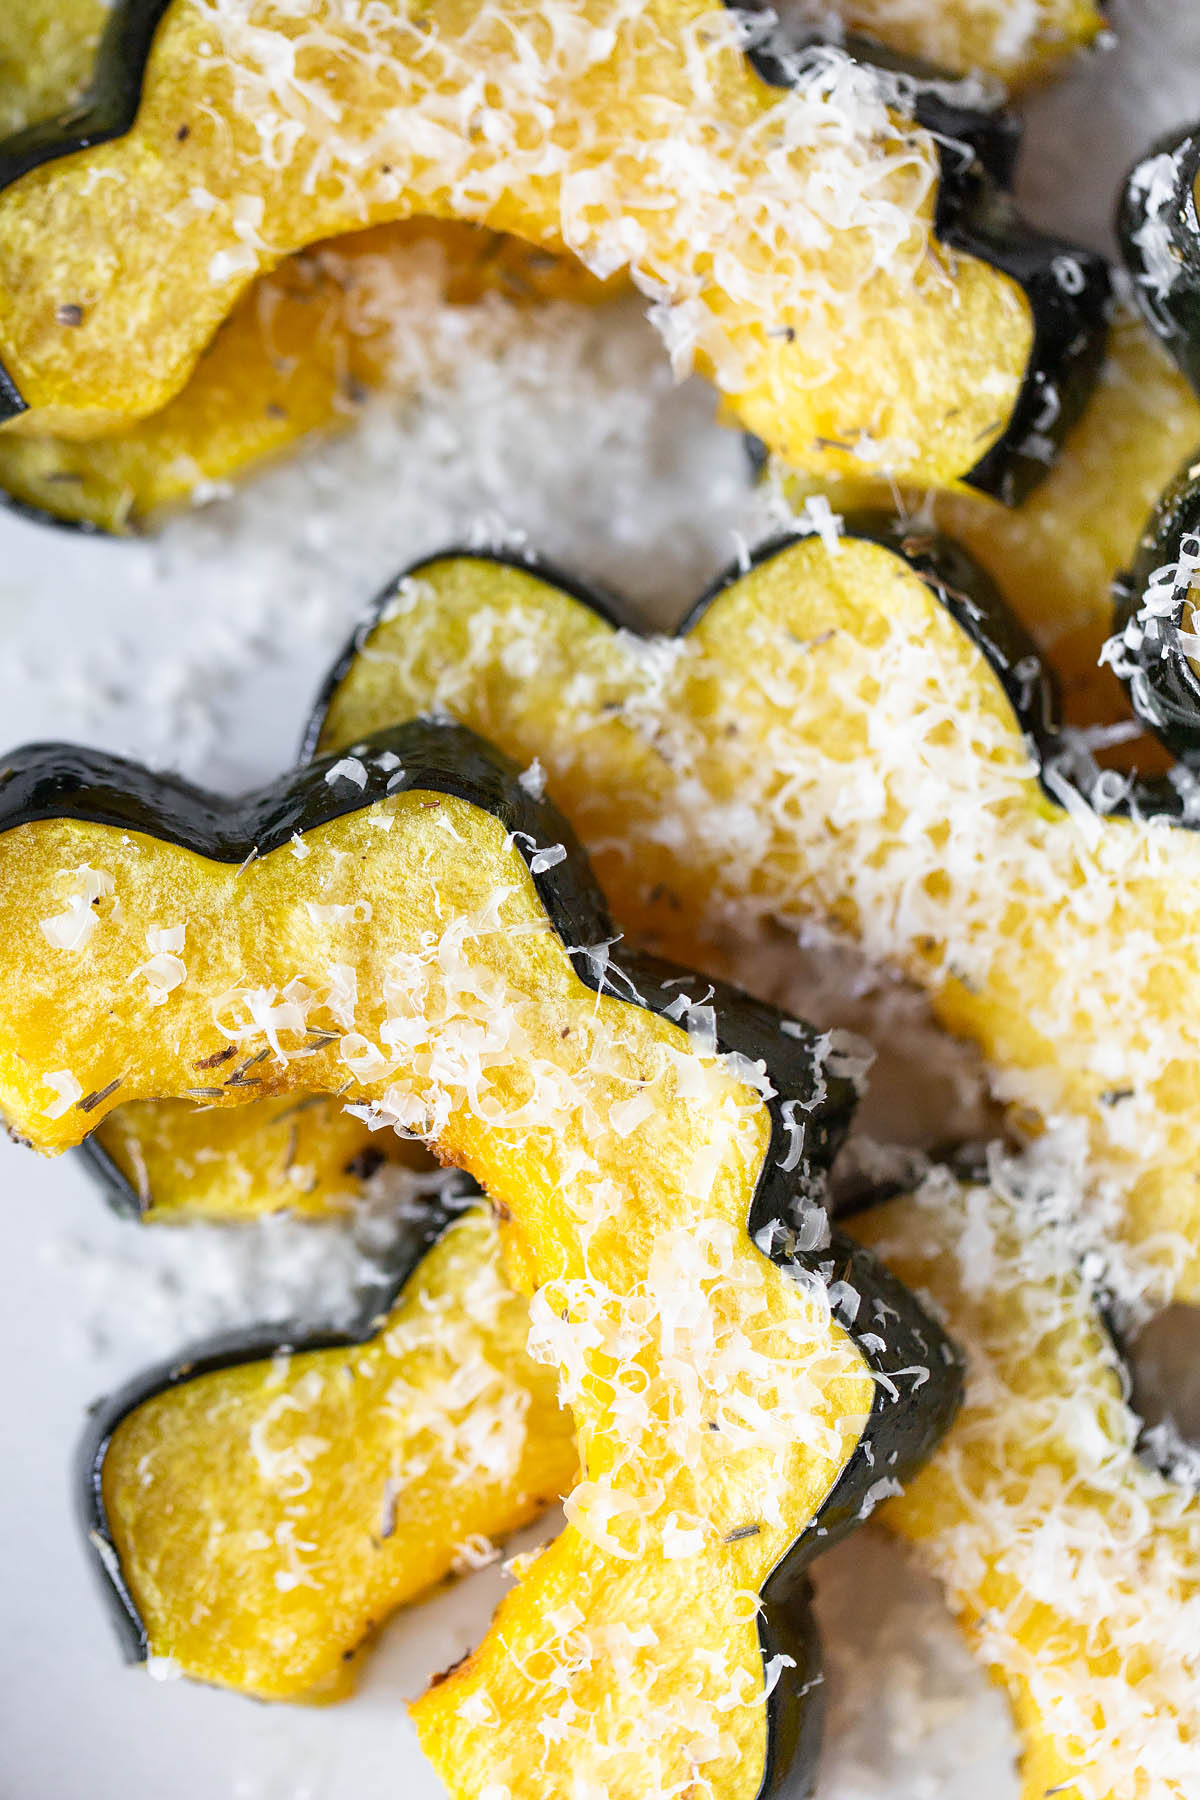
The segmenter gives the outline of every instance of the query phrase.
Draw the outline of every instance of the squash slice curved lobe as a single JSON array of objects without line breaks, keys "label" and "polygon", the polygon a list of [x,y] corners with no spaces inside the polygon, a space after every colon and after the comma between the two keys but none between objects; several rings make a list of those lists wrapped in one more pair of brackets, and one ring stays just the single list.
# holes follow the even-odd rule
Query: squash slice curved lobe
[{"label": "squash slice curved lobe", "polygon": [[[968,1373],[964,1410],[930,1463],[880,1514],[884,1525],[910,1544],[919,1563],[939,1579],[983,1663],[1009,1694],[1021,1743],[1022,1800],[1060,1793],[1067,1800],[1185,1800],[1200,1778],[1200,1747],[1196,1727],[1197,1655],[1186,1627],[1168,1644],[1172,1626],[1194,1612],[1200,1592],[1200,1503],[1182,1482],[1169,1480],[1142,1457],[1139,1422],[1128,1406],[1126,1375],[1105,1325],[1104,1296],[1079,1268],[1079,1237],[1040,1171],[1034,1180],[1016,1164],[970,1178],[937,1169],[918,1192],[858,1213],[846,1226],[920,1290],[966,1352]],[[983,1256],[989,1279],[978,1279]]]}]

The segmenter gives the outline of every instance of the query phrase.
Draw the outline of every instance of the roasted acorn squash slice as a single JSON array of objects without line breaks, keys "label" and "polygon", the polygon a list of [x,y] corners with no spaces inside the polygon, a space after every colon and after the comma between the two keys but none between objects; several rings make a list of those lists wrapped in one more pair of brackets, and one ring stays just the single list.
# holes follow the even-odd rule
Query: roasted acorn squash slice
[{"label": "roasted acorn squash slice", "polygon": [[[547,1746],[544,1786],[603,1762],[621,1793],[653,1790],[657,1775],[688,1773],[704,1723],[706,1778],[723,1797],[779,1791],[811,1749],[800,1687],[782,1707],[763,1678],[808,1655],[810,1634],[789,1625],[807,1560],[859,1518],[882,1466],[901,1470],[928,1451],[956,1404],[953,1377],[914,1408],[902,1397],[929,1384],[929,1364],[908,1361],[925,1319],[901,1288],[824,1239],[823,1172],[847,1125],[854,1094],[810,1029],[671,966],[625,956],[570,829],[499,754],[460,726],[416,722],[381,734],[236,803],[114,758],[54,745],[12,753],[0,784],[0,897],[9,1016],[0,1063],[0,1096],[9,1126],[45,1151],[77,1143],[119,1097],[183,1097],[231,1041],[240,1052],[215,1104],[244,1104],[247,1093],[338,1093],[479,1176],[510,1219],[519,1268],[531,1289],[536,1345],[572,1407],[584,1477],[568,1499],[568,1531],[538,1560],[505,1610],[503,1629],[521,1642],[562,1583],[548,1628],[566,1639],[587,1621],[611,1635],[571,1687],[594,1736]],[[491,1636],[454,1684],[473,1693],[447,1719],[448,1682],[425,1703],[421,1727],[436,1762],[462,1786],[477,1765],[498,1640]],[[503,1724],[483,1733],[493,1769],[526,1756],[542,1714],[536,1691],[507,1693]],[[633,1651],[646,1684],[644,1703],[631,1701],[622,1674]],[[764,1622],[738,1601],[764,1588]],[[938,1338],[927,1339],[929,1362],[953,1361]]]},{"label": "roasted acorn squash slice", "polygon": [[1140,1423],[1128,1407],[1124,1373],[1103,1321],[1104,1295],[1079,1272],[1079,1238],[1040,1175],[997,1167],[996,1179],[962,1182],[936,1170],[915,1197],[897,1199],[848,1221],[848,1227],[925,1297],[966,1353],[968,1374],[964,1410],[930,1463],[880,1514],[885,1525],[912,1545],[919,1562],[940,1580],[983,1662],[1009,1693],[1022,1745],[1023,1800],[1188,1800],[1200,1781],[1196,1699],[1200,1686],[1200,1652],[1189,1622],[1200,1603],[1200,1505],[1193,1490],[1160,1474],[1138,1455]]},{"label": "roasted acorn squash slice", "polygon": [[91,1424],[82,1462],[84,1520],[130,1658],[165,1658],[189,1676],[271,1699],[335,1698],[346,1691],[357,1668],[356,1650],[388,1615],[530,1519],[571,1488],[578,1469],[571,1420],[557,1405],[555,1374],[527,1355],[528,1307],[503,1277],[496,1223],[479,1207],[457,1218],[442,1212],[416,1228],[393,1293],[377,1302],[362,1340],[344,1341],[242,1339],[181,1359],[140,1379],[100,1410]]},{"label": "roasted acorn squash slice", "polygon": [[[1107,278],[1099,259],[1029,233],[978,172],[950,159],[941,178],[933,139],[885,110],[875,78],[825,50],[793,69],[794,92],[771,88],[749,63],[743,24],[698,0],[655,0],[632,17],[613,0],[509,0],[483,14],[466,0],[375,10],[368,29],[330,6],[300,21],[268,0],[236,16],[179,0],[163,9],[136,114],[112,141],[108,125],[10,153],[0,205],[0,357],[9,379],[10,430],[89,437],[161,410],[185,385],[201,353],[252,279],[304,245],[351,228],[425,214],[490,225],[557,252],[566,244],[603,276],[627,267],[655,303],[677,362],[696,355],[744,424],[792,462],[843,473],[871,460],[938,485],[962,478],[1011,498],[1044,470],[1025,442],[1053,387],[1067,428],[1099,363]],[[827,208],[828,191],[855,199],[848,213]],[[129,3],[141,29],[156,8]]]}]

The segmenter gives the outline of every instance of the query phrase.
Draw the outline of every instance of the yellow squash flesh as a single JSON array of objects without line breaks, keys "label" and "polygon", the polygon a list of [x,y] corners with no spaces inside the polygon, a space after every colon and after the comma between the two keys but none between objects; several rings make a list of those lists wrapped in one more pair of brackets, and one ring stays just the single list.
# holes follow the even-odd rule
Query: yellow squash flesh
[{"label": "yellow squash flesh", "polygon": [[567,256],[552,257],[516,240],[468,226],[420,220],[353,233],[287,259],[243,294],[179,394],[155,414],[93,441],[0,432],[0,487],[16,500],[62,520],[116,533],[138,531],[165,509],[282,454],[310,435],[344,429],[354,423],[370,391],[385,387],[401,390],[419,377],[403,347],[418,303],[478,304],[489,292],[528,305],[561,298],[594,304],[612,291]]},{"label": "yellow squash flesh", "polygon": [[267,1699],[338,1698],[356,1669],[352,1654],[388,1615],[488,1549],[479,1539],[500,1538],[534,1517],[572,1485],[578,1467],[571,1418],[557,1406],[555,1372],[532,1362],[525,1351],[529,1309],[501,1275],[497,1224],[478,1208],[451,1226],[414,1271],[378,1335],[365,1344],[251,1362],[184,1380],[141,1403],[119,1423],[103,1459],[102,1493],[111,1543],[146,1631],[148,1655],[171,1659],[185,1675]]},{"label": "yellow squash flesh", "polygon": [[211,1108],[202,1102],[132,1102],[111,1112],[93,1136],[127,1182],[144,1218],[156,1221],[242,1220],[278,1211],[317,1216],[343,1213],[364,1194],[369,1178],[383,1165],[427,1170],[430,1160],[421,1147],[390,1132],[372,1132],[365,1122],[328,1097],[310,1096],[298,1100],[290,1096],[252,1104],[253,1129],[248,1129],[240,1110]]},{"label": "yellow squash flesh", "polygon": [[[0,193],[0,359],[29,406],[5,430],[92,438],[159,411],[185,386],[203,350],[254,277],[318,238],[419,214],[484,224],[556,252],[566,244],[604,276],[627,266],[660,307],[678,357],[693,349],[743,422],[794,464],[832,472],[859,469],[858,449],[915,478],[943,485],[968,471],[1005,429],[1029,362],[1033,325],[1027,299],[1008,278],[969,256],[946,253],[931,236],[938,156],[928,134],[888,117],[866,75],[848,76],[855,99],[786,93],[759,80],[740,47],[736,20],[703,0],[653,0],[632,15],[616,0],[501,0],[488,10],[457,0],[372,14],[370,53],[352,16],[329,0],[304,15],[263,0],[235,14],[192,0],[175,0],[157,33],[136,125],[121,139],[36,168]],[[830,191],[858,197],[826,216]]]},{"label": "yellow squash flesh", "polygon": [[1021,1738],[1022,1800],[1189,1800],[1200,1782],[1200,1662],[1194,1623],[1200,1604],[1200,1507],[1193,1493],[1164,1479],[1136,1455],[1139,1423],[1125,1401],[1119,1364],[1091,1296],[1078,1276],[1068,1234],[1032,1200],[1016,1201],[1002,1190],[960,1186],[939,1172],[916,1198],[899,1199],[850,1221],[854,1234],[880,1254],[902,1279],[924,1294],[968,1359],[967,1404],[931,1461],[880,1515],[886,1526],[911,1544],[920,1563],[941,1580],[981,1659],[1009,1694]]},{"label": "yellow squash flesh", "polygon": [[0,12],[0,139],[61,111],[79,98],[87,85],[109,9],[108,0],[6,0]]}]

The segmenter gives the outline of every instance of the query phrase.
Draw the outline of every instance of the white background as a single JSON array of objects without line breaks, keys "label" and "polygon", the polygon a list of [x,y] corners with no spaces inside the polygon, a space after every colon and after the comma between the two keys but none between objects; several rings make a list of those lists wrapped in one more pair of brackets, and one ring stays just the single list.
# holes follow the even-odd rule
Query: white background
[{"label": "white background", "polygon": [[[0,513],[0,733],[6,741],[71,736],[139,754],[225,788],[266,778],[288,760],[323,667],[375,589],[406,561],[482,525],[515,527],[556,558],[625,589],[655,621],[668,623],[731,553],[746,504],[746,472],[738,440],[713,426],[711,397],[698,383],[672,393],[651,335],[630,310],[539,324],[491,318],[481,340],[478,320],[442,316],[417,346],[438,371],[423,400],[375,406],[363,432],[171,526],[153,544],[112,544],[39,528]],[[0,1479],[0,1800],[424,1800],[440,1791],[418,1756],[402,1702],[478,1636],[503,1579],[491,1569],[392,1626],[355,1701],[327,1712],[274,1709],[124,1669],[91,1584],[72,1518],[67,1469],[87,1402],[146,1361],[217,1325],[301,1307],[321,1314],[347,1298],[358,1263],[346,1235],[275,1225],[248,1232],[143,1233],[112,1220],[73,1159],[48,1164],[1,1144]],[[969,1661],[934,1593],[870,1530],[831,1560],[819,1576],[833,1703],[821,1800],[929,1800],[970,1792],[975,1800],[1013,1800],[1017,1792],[1004,1707]],[[1034,216],[1104,247],[1119,176],[1155,133],[1200,115],[1200,10],[1192,0],[1130,0],[1113,8],[1121,50],[1092,59],[1033,107],[1022,187]]]}]

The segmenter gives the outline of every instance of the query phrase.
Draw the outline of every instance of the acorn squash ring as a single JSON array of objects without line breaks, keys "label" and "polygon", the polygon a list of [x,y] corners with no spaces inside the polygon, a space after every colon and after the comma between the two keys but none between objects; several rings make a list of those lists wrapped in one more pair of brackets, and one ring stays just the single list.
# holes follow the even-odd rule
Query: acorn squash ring
[{"label": "acorn squash ring", "polygon": [[[946,146],[932,229],[951,251],[965,251],[1022,291],[1032,338],[1021,369],[1012,368],[1009,398],[991,408],[1001,415],[987,420],[977,382],[968,380],[960,395],[947,388],[944,413],[907,432],[917,449],[890,453],[887,462],[899,473],[944,483],[962,481],[1014,503],[1046,470],[1046,445],[1058,443],[1080,412],[1102,357],[1109,281],[1102,258],[1032,232],[1015,218],[1010,201],[996,190],[976,162],[963,168],[963,142]],[[178,390],[219,319],[214,314],[193,345],[194,331],[177,307],[172,329],[188,339],[162,357],[176,356],[179,372],[152,376],[158,387],[118,389],[115,382],[122,328],[118,319],[107,325],[103,284],[84,276],[82,261],[77,274],[60,270],[61,280],[95,290],[82,325],[62,340],[45,337],[41,323],[44,300],[30,289],[29,272],[10,274],[11,295],[0,316],[9,326],[9,416],[27,406],[47,420],[43,429],[86,438],[111,431],[131,415],[130,394],[143,393],[132,405],[132,417],[155,412]],[[23,134],[9,150],[7,189],[3,187],[4,162],[0,159],[0,222],[5,215],[4,193],[11,197],[9,236],[29,248],[41,199],[28,191],[28,182],[50,182],[57,210],[76,176],[69,161],[82,147],[122,139],[134,145],[133,127],[151,134],[160,122],[128,119],[130,95],[139,87],[149,61],[153,24],[168,25],[172,8],[127,1],[110,23],[94,107],[80,127],[50,125]],[[722,313],[721,330],[740,346],[741,371],[721,378],[745,424],[785,455],[825,470],[853,468],[856,458],[838,432],[874,436],[883,390],[878,374],[867,368],[862,399],[812,411],[808,438],[798,417],[788,424],[789,408],[797,407],[812,373],[788,374],[788,358],[796,355],[796,330],[772,320],[754,319],[752,307],[743,322]],[[699,23],[689,0],[682,0],[658,22],[664,36]],[[306,242],[369,221],[348,213],[312,223]],[[768,50],[745,67],[752,77],[757,66],[773,82],[789,74],[789,64]],[[939,128],[970,126],[970,117],[929,111],[930,100],[917,97],[917,111]],[[91,376],[83,373],[90,352],[83,340],[102,327],[111,337]],[[169,169],[190,146],[166,143],[151,164],[170,185]],[[545,237],[552,229],[538,199],[529,212],[528,236]],[[880,353],[908,355],[890,318]],[[501,222],[521,233],[520,203],[510,190],[504,205],[514,216]],[[147,191],[146,204],[166,218],[172,209],[164,194]],[[883,422],[883,434],[899,443],[906,436],[899,410],[892,425]],[[762,106],[752,86],[743,94],[737,83],[737,106]],[[421,209],[412,198],[395,204],[389,216],[400,217]],[[989,163],[1005,172],[1005,153],[986,147]],[[902,381],[888,389],[893,410],[905,386]],[[235,234],[229,255],[241,256],[240,238]],[[146,321],[137,341],[143,349],[151,325]],[[946,265],[949,280],[957,280],[952,256]],[[1006,335],[992,320],[993,343]],[[966,455],[967,436],[980,448]],[[746,383],[740,398],[729,385]],[[77,233],[79,258],[87,254]],[[917,357],[927,353],[917,339]]]},{"label": "acorn squash ring", "polygon": [[[439,1150],[481,1175],[512,1215],[530,1286],[586,1278],[637,1286],[643,1261],[678,1232],[741,1215],[728,1243],[752,1280],[717,1287],[735,1322],[768,1305],[764,1339],[794,1363],[818,1284],[849,1283],[846,1324],[818,1304],[817,1337],[833,1436],[787,1443],[786,1508],[804,1527],[747,1526],[738,1484],[773,1469],[699,1433],[706,1460],[730,1471],[711,1489],[716,1521],[734,1507],[738,1528],[705,1542],[713,1619],[671,1605],[663,1680],[673,1682],[675,1638],[692,1670],[691,1633],[711,1631],[742,1570],[763,1570],[754,1587],[795,1600],[808,1559],[852,1528],[883,1468],[901,1475],[930,1448],[957,1404],[958,1365],[912,1299],[854,1250],[806,1251],[781,1221],[815,1200],[854,1103],[851,1083],[825,1064],[820,1036],[735,992],[619,949],[600,894],[565,822],[520,784],[516,768],[468,730],[448,724],[414,722],[364,739],[353,757],[328,758],[236,803],[113,757],[53,744],[14,752],[0,768],[0,884],[6,921],[3,961],[15,1008],[0,1070],[5,1115],[19,1134],[50,1152],[80,1140],[129,1083],[138,1094],[187,1092],[227,1030],[232,973],[265,1047],[220,1082],[218,1098],[243,1105],[252,1086],[304,1092],[345,1091],[342,1072],[363,1056],[358,1034],[307,1022],[321,968],[336,970],[373,897],[385,897],[357,972],[373,985],[352,1011],[385,1041],[376,993],[403,1029],[404,1052],[351,1078],[364,1100],[408,1118],[408,1101],[428,1113]],[[420,1703],[423,1739],[445,1774],[469,1783],[466,1761],[495,1758],[498,1738],[453,1701],[464,1685],[505,1675],[511,1634],[541,1629],[540,1588],[565,1579],[573,1596],[636,1620],[678,1575],[693,1593],[694,1565],[644,1553],[610,1596],[613,1562],[573,1525],[534,1565],[475,1658]],[[460,1039],[453,1003],[444,1027],[403,970],[414,955],[447,974],[448,990],[504,1029],[488,1060],[493,1105],[525,1107],[524,1069],[554,1069],[575,1084],[546,1125],[499,1127],[475,1105],[473,1077],[440,1071]],[[741,1727],[759,1753],[723,1749],[725,1794],[802,1792],[812,1745],[802,1692],[788,1684],[788,1702],[761,1693]],[[82,856],[101,908],[84,933],[84,970],[41,909],[55,902],[59,868]],[[653,1429],[642,1450],[652,1511],[692,1492],[698,1470]],[[184,913],[192,938],[184,971],[139,963],[141,921]],[[763,1668],[776,1655],[807,1659],[812,1634],[790,1635],[771,1607],[755,1635]],[[563,1191],[587,1193],[586,1143],[607,1207],[580,1246]],[[584,1466],[603,1474],[609,1403],[585,1387]],[[620,1124],[597,1133],[587,1106],[606,1118],[631,1083],[641,1109],[636,1142],[625,1146]],[[172,1006],[128,989],[149,968],[178,994]],[[528,1696],[502,1715],[520,1745]],[[74,1062],[89,1090],[67,1069],[46,1075],[48,1054]],[[603,1666],[587,1697],[612,1706]],[[797,1283],[762,1280],[771,1264],[794,1269]],[[732,1654],[745,1654],[745,1627],[730,1624]],[[700,1009],[698,1040],[676,1023]],[[741,1071],[770,1069],[770,1079],[749,1087]],[[278,1015],[272,993],[306,1016]],[[395,1069],[417,1084],[396,1097]],[[339,1017],[332,993],[315,1015]],[[623,1709],[615,1754],[626,1755]]]}]

